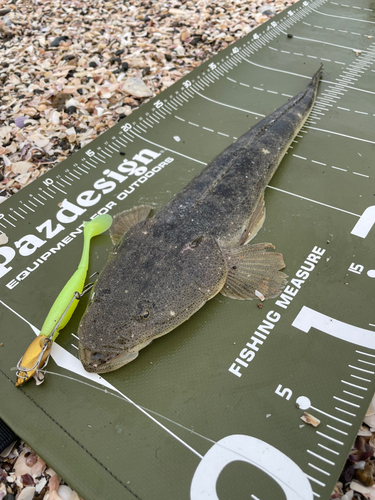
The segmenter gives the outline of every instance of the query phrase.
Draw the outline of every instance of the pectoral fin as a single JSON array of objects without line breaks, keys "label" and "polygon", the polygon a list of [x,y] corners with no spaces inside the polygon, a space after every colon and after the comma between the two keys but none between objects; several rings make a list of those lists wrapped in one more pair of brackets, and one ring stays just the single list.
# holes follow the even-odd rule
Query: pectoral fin
[{"label": "pectoral fin", "polygon": [[245,245],[254,238],[262,226],[264,222],[265,218],[265,205],[263,193],[258,202],[252,215],[247,228],[244,232],[242,236],[240,241],[240,245]]},{"label": "pectoral fin", "polygon": [[227,281],[221,291],[222,294],[228,297],[243,300],[272,298],[277,297],[286,283],[287,275],[279,271],[285,267],[282,254],[274,252],[267,252],[267,249],[274,249],[273,245],[269,243],[262,243],[258,244],[242,246],[238,248],[224,251],[228,269]]},{"label": "pectoral fin", "polygon": [[131,227],[140,222],[146,219],[150,213],[153,208],[149,206],[141,205],[128,210],[122,212],[113,217],[113,222],[111,227],[109,231],[111,239],[115,246],[126,231],[127,232]]}]

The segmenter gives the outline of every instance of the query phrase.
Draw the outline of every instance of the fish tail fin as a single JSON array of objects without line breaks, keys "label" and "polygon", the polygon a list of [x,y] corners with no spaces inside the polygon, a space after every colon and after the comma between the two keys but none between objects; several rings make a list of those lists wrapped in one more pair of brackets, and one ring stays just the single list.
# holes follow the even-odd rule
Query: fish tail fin
[{"label": "fish tail fin", "polygon": [[318,84],[321,78],[323,70],[323,63],[321,63],[321,65],[313,76],[309,85],[309,87],[312,87],[315,91],[315,95],[316,95],[318,87]]}]

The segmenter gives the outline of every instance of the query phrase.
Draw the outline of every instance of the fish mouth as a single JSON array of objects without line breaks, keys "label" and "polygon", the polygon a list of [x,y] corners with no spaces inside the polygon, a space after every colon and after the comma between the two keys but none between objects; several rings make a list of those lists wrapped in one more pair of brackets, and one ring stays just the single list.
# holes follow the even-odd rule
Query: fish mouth
[{"label": "fish mouth", "polygon": [[85,370],[92,373],[104,373],[113,371],[134,360],[138,356],[138,352],[105,352],[93,351],[83,346],[79,341],[79,358]]}]

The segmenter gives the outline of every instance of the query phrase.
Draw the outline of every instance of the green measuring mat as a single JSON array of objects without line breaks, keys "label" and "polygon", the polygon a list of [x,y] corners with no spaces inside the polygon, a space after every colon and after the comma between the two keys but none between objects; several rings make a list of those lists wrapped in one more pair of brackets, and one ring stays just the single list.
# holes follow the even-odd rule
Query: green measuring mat
[{"label": "green measuring mat", "polygon": [[[375,113],[375,18],[372,1],[360,0],[350,5],[324,0],[297,3],[205,63],[104,134],[0,206],[0,229],[10,240],[0,247],[1,389],[1,418],[23,438],[85,499],[209,499],[298,500],[329,499],[375,389],[374,247],[375,243],[374,133]],[[44,384],[38,388],[33,381],[15,389],[15,371],[11,371],[38,332],[53,302],[77,266],[82,246],[82,223],[103,212],[111,215],[144,203],[158,210],[217,154],[265,116],[303,89],[322,62],[325,67],[314,109],[283,160],[265,193],[267,217],[254,242],[271,242],[284,257],[289,283],[280,296],[257,307],[258,301],[235,301],[218,295],[180,327],[145,348],[134,362],[104,376],[86,373],[77,357],[77,328],[87,302],[86,295],[54,345]],[[108,233],[92,240],[89,275],[101,270],[112,247]],[[305,412],[312,416],[315,427],[300,419]]]}]

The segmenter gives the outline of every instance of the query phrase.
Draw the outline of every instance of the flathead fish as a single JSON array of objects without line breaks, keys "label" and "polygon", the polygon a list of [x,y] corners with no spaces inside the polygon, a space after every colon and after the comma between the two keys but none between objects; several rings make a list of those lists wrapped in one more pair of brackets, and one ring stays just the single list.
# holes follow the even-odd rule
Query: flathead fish
[{"label": "flathead fish", "polygon": [[110,232],[114,247],[96,283],[87,308],[79,327],[79,356],[86,371],[102,373],[114,370],[135,359],[140,351],[155,339],[169,332],[185,321],[218,293],[236,299],[260,299],[277,297],[286,282],[286,275],[279,270],[285,267],[282,255],[272,251],[274,247],[269,243],[248,244],[263,224],[265,215],[264,202],[264,191],[291,143],[305,122],[314,104],[321,73],[321,67],[306,88],[288,102],[262,120],[216,157],[178,194],[153,217],[149,217],[151,207],[144,206],[136,207],[115,216]]}]

